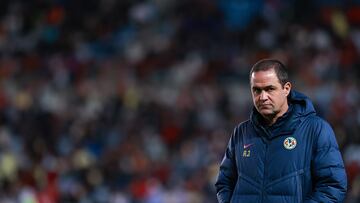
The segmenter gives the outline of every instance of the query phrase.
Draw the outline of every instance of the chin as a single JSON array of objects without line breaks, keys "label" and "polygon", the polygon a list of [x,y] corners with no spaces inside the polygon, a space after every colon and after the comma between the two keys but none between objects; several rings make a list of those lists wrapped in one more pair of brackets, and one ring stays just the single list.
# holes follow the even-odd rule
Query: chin
[{"label": "chin", "polygon": [[259,113],[264,116],[269,116],[274,114],[274,111],[272,110],[269,109],[265,110],[260,110]]}]

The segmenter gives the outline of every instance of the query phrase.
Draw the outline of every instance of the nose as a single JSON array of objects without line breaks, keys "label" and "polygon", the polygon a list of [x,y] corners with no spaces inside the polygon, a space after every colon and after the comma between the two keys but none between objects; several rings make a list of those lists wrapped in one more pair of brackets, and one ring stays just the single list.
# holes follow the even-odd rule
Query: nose
[{"label": "nose", "polygon": [[266,91],[261,91],[260,96],[259,100],[260,99],[262,101],[267,100],[268,99],[268,95],[267,95]]}]

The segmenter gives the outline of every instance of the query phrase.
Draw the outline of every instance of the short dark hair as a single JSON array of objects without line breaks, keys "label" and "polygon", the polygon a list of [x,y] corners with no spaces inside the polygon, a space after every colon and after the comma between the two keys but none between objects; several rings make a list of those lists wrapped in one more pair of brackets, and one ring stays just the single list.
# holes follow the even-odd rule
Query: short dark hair
[{"label": "short dark hair", "polygon": [[249,77],[251,80],[251,76],[253,72],[264,71],[271,70],[269,69],[274,69],[278,79],[281,85],[284,86],[289,80],[287,68],[281,61],[274,59],[263,59],[255,63],[251,69]]}]

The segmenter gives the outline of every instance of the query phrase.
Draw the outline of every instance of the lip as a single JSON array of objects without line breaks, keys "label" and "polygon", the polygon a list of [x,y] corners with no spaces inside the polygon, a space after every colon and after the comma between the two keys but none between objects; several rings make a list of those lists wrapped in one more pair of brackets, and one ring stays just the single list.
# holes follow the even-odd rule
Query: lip
[{"label": "lip", "polygon": [[259,108],[270,108],[273,106],[270,104],[263,104],[259,105]]}]

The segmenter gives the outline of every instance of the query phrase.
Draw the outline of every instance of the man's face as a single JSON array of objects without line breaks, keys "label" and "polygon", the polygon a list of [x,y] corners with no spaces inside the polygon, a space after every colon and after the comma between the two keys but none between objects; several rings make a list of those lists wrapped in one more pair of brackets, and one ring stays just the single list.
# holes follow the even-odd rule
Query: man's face
[{"label": "man's face", "polygon": [[282,86],[276,74],[274,69],[268,69],[270,70],[263,71],[253,72],[251,76],[250,81],[252,96],[254,105],[259,113],[264,117],[268,119],[276,119],[282,115],[287,111],[288,107],[287,100],[287,96],[289,93],[291,88],[291,84],[289,82]]}]

